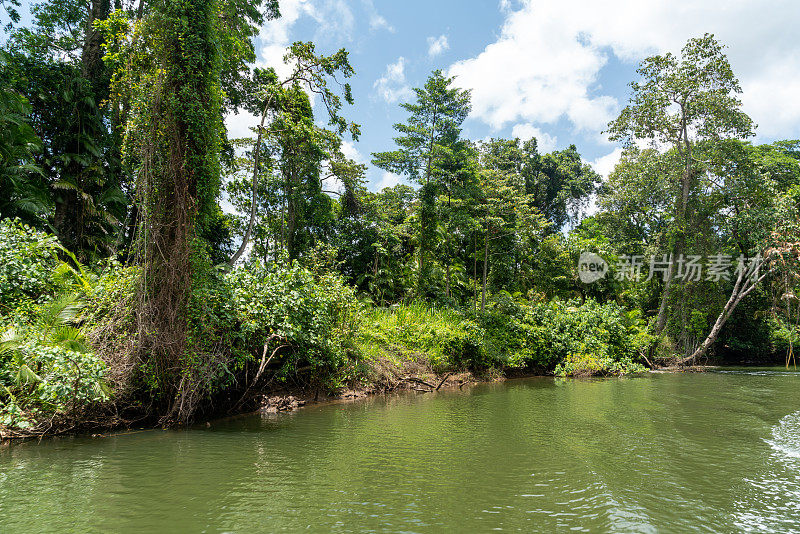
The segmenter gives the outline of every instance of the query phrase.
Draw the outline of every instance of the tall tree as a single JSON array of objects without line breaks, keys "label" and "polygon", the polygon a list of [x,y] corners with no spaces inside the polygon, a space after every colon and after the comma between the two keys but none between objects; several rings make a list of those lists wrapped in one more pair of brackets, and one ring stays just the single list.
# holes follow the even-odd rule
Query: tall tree
[{"label": "tall tree", "polygon": [[[301,90],[320,97],[336,134],[340,136],[348,131],[354,140],[358,139],[360,128],[358,124],[346,121],[340,113],[343,101],[352,104],[353,100],[349,83],[340,81],[338,75],[349,79],[354,73],[345,48],[327,57],[316,53],[314,44],[309,42],[296,42],[288,50],[284,60],[292,66],[292,73],[285,79],[280,81],[272,69],[255,71],[253,77],[255,94],[245,100],[246,107],[260,118],[253,150],[250,216],[241,245],[229,261],[230,268],[238,261],[247,248],[257,216],[257,196],[264,155],[264,144],[270,137],[281,133],[286,134],[292,129],[290,125],[294,124],[309,133],[313,130],[313,122],[309,128],[297,113],[299,108],[291,105],[287,107],[286,103],[293,99],[286,99],[287,89],[298,98]],[[295,117],[276,129],[269,128],[269,117],[288,118],[293,112]],[[342,97],[335,91],[337,87],[342,91]],[[306,120],[311,112],[310,106],[306,114]],[[341,175],[347,174],[340,165]]]},{"label": "tall tree", "polygon": [[419,267],[421,281],[425,280],[428,267],[426,260],[434,249],[437,241],[436,199],[440,190],[446,190],[451,175],[447,166],[460,146],[461,125],[470,111],[470,92],[453,86],[454,78],[445,76],[441,70],[434,70],[422,88],[415,88],[416,102],[401,105],[409,114],[408,122],[395,124],[394,129],[401,134],[393,139],[398,147],[395,151],[373,153],[373,164],[388,171],[405,175],[421,185],[419,196],[421,204],[420,212]]},{"label": "tall tree", "polygon": [[[741,111],[740,86],[720,45],[709,33],[700,38],[690,39],[683,48],[679,58],[670,53],[649,57],[643,61],[637,71],[643,81],[630,83],[632,93],[629,103],[609,126],[610,139],[624,141],[628,147],[640,142],[650,143],[654,148],[671,148],[680,160],[681,171],[677,178],[677,194],[674,200],[674,219],[669,247],[672,257],[676,259],[686,252],[686,246],[691,194],[698,186],[702,163],[698,159],[696,149],[697,143],[712,144],[728,139],[743,139],[753,135],[753,124],[749,117]],[[656,322],[656,332],[661,333],[666,325],[669,302],[673,291],[675,279],[671,262],[666,279]]]},{"label": "tall tree", "polygon": [[129,95],[130,113],[126,142],[126,155],[136,178],[136,195],[138,210],[136,258],[141,267],[139,301],[136,312],[141,358],[150,372],[161,401],[166,404],[167,420],[187,421],[219,371],[214,352],[204,349],[201,329],[203,304],[196,299],[198,284],[207,277],[209,267],[201,235],[216,214],[220,179],[219,158],[222,130],[220,76],[220,62],[218,52],[218,0],[160,0],[151,4],[147,16],[133,25],[126,52],[128,59],[115,81],[115,93]]},{"label": "tall tree", "polygon": [[[34,156],[41,148],[41,142],[28,121],[30,107],[25,97],[8,86],[8,82],[0,82],[0,217],[19,217],[29,223],[41,223],[46,215],[49,201],[46,185],[42,182],[41,169],[34,164]],[[0,64],[5,64],[7,55],[0,51]]]}]

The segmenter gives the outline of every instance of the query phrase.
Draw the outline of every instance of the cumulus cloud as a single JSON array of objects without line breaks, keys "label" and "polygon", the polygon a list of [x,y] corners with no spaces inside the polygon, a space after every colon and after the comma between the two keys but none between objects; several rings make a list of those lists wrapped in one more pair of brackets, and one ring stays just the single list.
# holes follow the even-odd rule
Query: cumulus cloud
[{"label": "cumulus cloud", "polygon": [[745,109],[759,125],[761,135],[789,137],[800,135],[800,102],[796,97],[800,88],[800,48],[795,37],[795,29],[800,21],[800,5],[794,0],[730,0],[722,10],[714,0],[618,0],[612,3],[594,0],[561,0],[557,2],[527,2],[500,1],[505,20],[497,39],[476,56],[457,62],[450,67],[449,74],[458,76],[460,86],[473,89],[473,116],[497,129],[514,122],[549,124],[566,119],[576,131],[599,131],[617,113],[622,103],[605,93],[598,82],[600,73],[612,55],[625,62],[635,63],[649,55],[666,51],[678,52],[687,39],[709,32],[729,46],[728,56],[744,90],[743,100]]},{"label": "cumulus cloud", "polygon": [[358,149],[356,145],[353,141],[343,140],[341,146],[341,150],[345,157],[358,163],[364,164],[368,162]]},{"label": "cumulus cloud", "polygon": [[393,187],[398,184],[402,182],[402,177],[396,174],[386,171],[385,170],[382,174],[380,179],[373,185],[373,190],[378,192],[388,187]]},{"label": "cumulus cloud", "polygon": [[287,0],[280,3],[281,17],[266,22],[262,28],[259,37],[262,44],[258,52],[259,57],[258,64],[262,67],[273,67],[280,78],[287,78],[291,73],[291,67],[283,62],[283,58],[290,43],[290,33],[293,27],[300,17],[304,15],[314,15],[315,11],[313,6],[309,0]]},{"label": "cumulus cloud", "polygon": [[[619,162],[623,152],[622,148],[618,147],[608,154],[601,156],[589,163],[594,170],[602,177],[603,181],[607,180],[609,175],[614,169]],[[584,216],[593,216],[598,212],[599,208],[597,204],[598,199],[596,194],[592,194],[589,200],[589,203],[584,212]]]},{"label": "cumulus cloud", "polygon": [[540,153],[551,152],[556,149],[557,138],[543,131],[528,122],[515,125],[512,129],[512,137],[519,138],[522,140],[529,140],[532,138],[537,138],[537,146]]},{"label": "cumulus cloud", "polygon": [[228,138],[231,139],[253,137],[255,133],[250,129],[258,125],[259,119],[249,112],[245,110],[240,109],[238,113],[230,113],[225,118],[225,124],[227,131]]},{"label": "cumulus cloud", "polygon": [[407,82],[405,74],[405,58],[401,56],[393,63],[388,64],[384,75],[375,81],[373,85],[379,95],[388,103],[392,104],[411,97],[413,93]]},{"label": "cumulus cloud", "polygon": [[442,54],[445,50],[449,49],[449,45],[447,36],[443,34],[438,37],[428,37],[427,41],[428,45],[428,56],[432,58]]},{"label": "cumulus cloud", "polygon": [[[291,68],[282,61],[288,47],[294,39],[290,37],[294,26],[302,17],[309,17],[316,23],[315,42],[326,41],[339,42],[352,40],[355,26],[355,17],[349,3],[345,0],[326,0],[322,1],[304,0],[281,0],[280,5],[281,17],[266,22],[262,28],[259,37],[261,44],[258,50],[259,60],[259,66],[269,66],[274,68],[280,77],[287,77],[291,72]],[[378,16],[375,11],[373,6],[373,15]]]},{"label": "cumulus cloud", "polygon": [[618,147],[608,154],[599,157],[590,163],[592,167],[603,179],[607,179],[609,175],[613,170],[621,158],[623,151],[622,149]]}]

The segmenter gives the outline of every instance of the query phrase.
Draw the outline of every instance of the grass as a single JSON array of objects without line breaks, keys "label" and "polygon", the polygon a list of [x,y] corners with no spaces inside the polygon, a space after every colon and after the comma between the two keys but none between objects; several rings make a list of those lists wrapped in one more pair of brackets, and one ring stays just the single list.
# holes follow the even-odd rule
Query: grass
[{"label": "grass", "polygon": [[432,368],[445,369],[453,367],[456,363],[453,358],[452,340],[466,338],[474,334],[475,326],[473,322],[457,312],[449,309],[437,309],[418,302],[386,308],[374,308],[364,313],[359,338],[359,347],[365,358],[375,360],[387,358],[397,365],[408,359],[418,360],[421,356],[427,357]]}]

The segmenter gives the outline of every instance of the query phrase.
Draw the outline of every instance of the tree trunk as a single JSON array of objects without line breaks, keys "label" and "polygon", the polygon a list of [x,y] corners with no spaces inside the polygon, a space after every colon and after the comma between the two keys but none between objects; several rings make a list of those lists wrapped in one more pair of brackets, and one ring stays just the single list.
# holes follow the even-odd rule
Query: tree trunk
[{"label": "tree trunk", "polygon": [[446,296],[449,300],[451,293],[450,289],[451,287],[451,272],[449,244],[450,244],[450,226],[452,210],[451,209],[451,196],[449,185],[448,186],[448,230],[446,234],[445,247],[446,275]]},{"label": "tree trunk", "polygon": [[[681,106],[682,126],[682,139],[677,142],[677,150],[684,159],[684,167],[681,174],[680,193],[676,207],[676,223],[679,227],[679,231],[671,251],[672,256],[669,266],[656,323],[656,334],[660,336],[666,325],[667,316],[666,311],[668,302],[674,288],[673,282],[674,268],[673,263],[685,252],[685,245],[686,219],[689,195],[691,190],[691,184],[692,172],[691,168],[692,152],[691,142],[689,141],[684,106]],[[682,148],[681,143],[686,145]]]},{"label": "tree trunk", "polygon": [[473,261],[473,270],[474,292],[473,309],[477,308],[477,257],[477,230],[475,230],[473,235],[474,235]]},{"label": "tree trunk", "polygon": [[82,68],[82,72],[83,76],[90,80],[94,86],[102,80],[105,69],[102,46],[103,42],[102,33],[94,27],[95,21],[107,19],[110,8],[110,0],[91,0],[91,4],[85,32],[81,56]]},{"label": "tree trunk", "polygon": [[737,278],[736,282],[729,298],[716,320],[711,330],[705,339],[692,354],[679,360],[677,365],[685,365],[693,362],[704,355],[716,340],[720,332],[738,304],[745,297],[757,286],[757,284],[767,276],[769,272],[763,274],[754,280],[746,280],[744,277],[744,269],[742,268]]},{"label": "tree trunk", "polygon": [[451,284],[450,265],[449,258],[447,258],[446,273],[446,296],[449,300],[450,296],[450,282]]},{"label": "tree trunk", "polygon": [[260,149],[262,141],[263,131],[267,113],[271,103],[271,96],[267,101],[263,109],[258,131],[257,139],[255,144],[253,156],[253,170],[250,215],[248,225],[240,247],[228,262],[228,269],[232,268],[242,255],[246,249],[248,243],[252,234],[256,216],[256,206]]},{"label": "tree trunk", "polygon": [[485,241],[482,283],[481,311],[481,313],[485,313],[486,295],[487,282],[488,264],[489,243],[490,225],[487,229],[487,233]]},{"label": "tree trunk", "polygon": [[287,212],[286,227],[287,235],[286,242],[287,254],[290,261],[296,259],[297,254],[296,247],[297,215],[297,201],[294,197],[295,193],[294,182],[294,177],[289,177],[287,200]]}]

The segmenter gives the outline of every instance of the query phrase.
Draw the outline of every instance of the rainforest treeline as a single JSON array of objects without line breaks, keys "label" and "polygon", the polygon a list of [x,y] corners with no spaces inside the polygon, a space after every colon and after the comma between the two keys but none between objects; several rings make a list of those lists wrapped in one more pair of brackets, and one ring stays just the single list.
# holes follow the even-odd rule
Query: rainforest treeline
[{"label": "rainforest treeline", "polygon": [[[688,365],[710,361],[792,361],[798,322],[800,143],[793,140],[755,144],[756,124],[741,110],[741,88],[720,44],[711,34],[690,39],[679,53],[652,56],[640,63],[628,102],[603,134],[625,148],[620,161],[605,180],[585,162],[575,145],[547,153],[532,139],[467,140],[460,128],[471,111],[470,91],[437,69],[402,107],[405,117],[383,152],[372,154],[372,165],[405,178],[403,183],[373,193],[366,187],[366,166],[346,157],[345,143],[357,141],[361,132],[348,79],[357,75],[345,50],[320,52],[312,42],[296,42],[285,51],[289,75],[256,66],[253,41],[264,21],[281,16],[276,0],[45,0],[32,5],[32,23],[22,26],[15,0],[0,3],[7,20],[0,64],[0,436],[37,435],[102,426],[182,423],[254,406],[259,393],[281,384],[331,393],[346,387],[387,388],[410,368],[433,375],[462,372],[488,376],[514,370],[570,376],[626,374],[666,365]],[[255,117],[250,138],[230,138],[224,117],[244,111]]]}]

